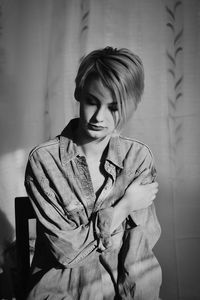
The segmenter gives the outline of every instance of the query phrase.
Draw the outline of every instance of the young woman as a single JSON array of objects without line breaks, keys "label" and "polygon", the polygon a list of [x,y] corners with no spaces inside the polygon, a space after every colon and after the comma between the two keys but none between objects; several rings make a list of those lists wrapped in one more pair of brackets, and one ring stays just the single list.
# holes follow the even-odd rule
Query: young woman
[{"label": "young woman", "polygon": [[159,299],[159,290],[161,282],[161,270],[152,250],[160,235],[160,226],[157,219],[153,202],[158,190],[158,183],[154,181],[156,173],[151,152],[145,144],[132,139],[121,136],[120,131],[129,118],[133,115],[141,98],[144,86],[144,75],[142,63],[138,56],[126,49],[114,49],[109,47],[91,52],[85,57],[80,65],[76,79],[75,99],[80,103],[80,117],[71,121],[59,136],[33,149],[30,154],[26,170],[25,183],[26,189],[37,216],[37,236],[31,274],[29,291],[27,299],[47,300],[110,300],[122,299],[153,300]]}]

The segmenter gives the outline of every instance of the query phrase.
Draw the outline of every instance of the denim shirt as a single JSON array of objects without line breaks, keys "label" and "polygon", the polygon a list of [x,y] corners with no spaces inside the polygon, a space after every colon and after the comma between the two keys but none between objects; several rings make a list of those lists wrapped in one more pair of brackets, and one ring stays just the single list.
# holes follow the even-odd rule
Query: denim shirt
[{"label": "denim shirt", "polygon": [[[73,119],[59,136],[36,147],[30,152],[25,177],[25,186],[38,220],[36,245],[32,266],[32,280],[28,299],[71,299],[80,300],[125,299],[133,299],[144,300],[159,299],[159,289],[161,282],[161,272],[160,267],[153,253],[152,249],[159,238],[161,230],[156,214],[154,204],[147,208],[132,212],[124,222],[110,235],[110,229],[113,212],[113,207],[124,195],[127,187],[143,172],[148,169],[149,173],[142,184],[148,183],[154,180],[156,173],[151,152],[145,144],[126,137],[114,135],[110,138],[103,166],[106,176],[105,183],[98,197],[94,192],[86,159],[79,153],[77,145],[73,140],[73,133],[78,123],[78,119]],[[104,251],[100,251],[100,245],[104,247]]]}]

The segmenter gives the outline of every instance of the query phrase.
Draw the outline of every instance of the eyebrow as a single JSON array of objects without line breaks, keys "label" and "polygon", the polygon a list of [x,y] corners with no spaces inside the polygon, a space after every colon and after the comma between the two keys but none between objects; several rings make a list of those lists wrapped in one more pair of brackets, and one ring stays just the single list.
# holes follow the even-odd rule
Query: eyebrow
[{"label": "eyebrow", "polygon": [[87,92],[86,95],[95,99],[98,101],[100,100],[96,97],[96,96],[92,94]]},{"label": "eyebrow", "polygon": [[[100,100],[94,95],[88,92],[87,91],[86,95],[93,98],[97,101],[99,102]],[[108,103],[108,105],[118,105],[117,101],[113,101],[113,102]]]}]

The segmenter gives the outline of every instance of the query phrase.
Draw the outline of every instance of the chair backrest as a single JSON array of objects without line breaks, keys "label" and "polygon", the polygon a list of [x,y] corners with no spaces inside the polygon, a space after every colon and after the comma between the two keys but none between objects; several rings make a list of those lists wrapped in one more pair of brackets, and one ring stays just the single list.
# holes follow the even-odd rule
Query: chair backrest
[{"label": "chair backrest", "polygon": [[15,200],[15,216],[16,234],[16,238],[17,260],[17,266],[20,278],[19,279],[19,295],[17,295],[17,299],[21,299],[20,300],[24,299],[27,286],[29,277],[30,267],[30,257],[29,234],[29,220],[32,219],[36,219],[35,214],[29,199],[28,197],[16,197]]}]

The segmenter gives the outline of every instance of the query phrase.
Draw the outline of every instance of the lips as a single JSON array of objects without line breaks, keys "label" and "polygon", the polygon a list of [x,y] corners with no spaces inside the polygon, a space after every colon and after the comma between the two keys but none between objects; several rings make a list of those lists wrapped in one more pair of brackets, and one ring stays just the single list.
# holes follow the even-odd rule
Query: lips
[{"label": "lips", "polygon": [[92,130],[99,131],[104,130],[105,127],[98,125],[90,123],[88,124],[88,128]]}]

